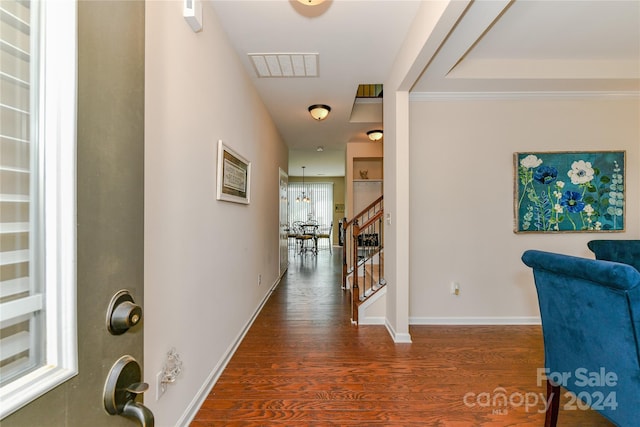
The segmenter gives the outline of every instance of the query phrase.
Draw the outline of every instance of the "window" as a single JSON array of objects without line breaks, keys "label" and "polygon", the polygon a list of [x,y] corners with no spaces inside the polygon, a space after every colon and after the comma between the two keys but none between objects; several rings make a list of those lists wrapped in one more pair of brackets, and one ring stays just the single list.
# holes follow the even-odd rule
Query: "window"
[{"label": "window", "polygon": [[[289,182],[288,187],[289,213],[289,223],[300,221],[315,220],[318,224],[328,226],[333,220],[333,183],[305,183],[304,187],[301,182]],[[302,198],[303,193],[311,199],[309,203],[301,201],[296,202],[296,198]]]},{"label": "window", "polygon": [[76,16],[75,2],[70,0],[52,2],[20,0],[1,0],[0,5],[0,418],[4,417],[77,373],[77,359],[75,313],[75,190]]}]

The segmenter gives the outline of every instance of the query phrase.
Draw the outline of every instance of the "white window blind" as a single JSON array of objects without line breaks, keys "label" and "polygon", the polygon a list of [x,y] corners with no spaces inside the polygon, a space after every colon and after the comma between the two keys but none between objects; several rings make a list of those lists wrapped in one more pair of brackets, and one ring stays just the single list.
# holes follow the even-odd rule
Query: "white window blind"
[{"label": "white window blind", "polygon": [[75,220],[76,46],[76,0],[41,1],[37,0],[0,0],[0,419],[13,412],[73,376],[77,373],[77,347],[75,289],[75,254],[76,224]]},{"label": "white window blind", "polygon": [[[300,221],[316,220],[319,225],[328,227],[333,220],[333,183],[305,183],[304,185],[300,182],[289,182],[288,187],[289,213],[289,223]],[[312,200],[308,203],[302,201],[296,202],[296,198],[302,199],[302,192]]]},{"label": "white window blind", "polygon": [[39,267],[34,252],[38,247],[35,231],[37,220],[37,143],[33,129],[37,120],[37,104],[34,100],[37,92],[37,55],[31,55],[36,52],[37,32],[31,22],[37,22],[36,11],[31,9],[31,2],[15,0],[1,0],[0,5],[0,335],[0,386],[44,364],[43,351],[43,297],[41,281],[37,280]]}]

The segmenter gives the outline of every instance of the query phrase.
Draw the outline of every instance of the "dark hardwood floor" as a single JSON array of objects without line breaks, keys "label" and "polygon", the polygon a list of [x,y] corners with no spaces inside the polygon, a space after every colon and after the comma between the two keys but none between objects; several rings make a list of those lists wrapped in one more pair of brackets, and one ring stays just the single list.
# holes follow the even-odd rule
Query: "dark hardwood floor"
[{"label": "dark hardwood floor", "polygon": [[[413,344],[394,344],[384,326],[351,326],[349,318],[349,293],[340,289],[340,250],[331,255],[325,250],[317,256],[291,254],[289,270],[275,290],[191,424],[192,427],[223,426],[543,426],[545,386],[537,383],[537,369],[544,367],[541,331],[539,326],[414,326],[410,328]],[[563,396],[558,426],[612,426],[596,412],[578,408]]]}]

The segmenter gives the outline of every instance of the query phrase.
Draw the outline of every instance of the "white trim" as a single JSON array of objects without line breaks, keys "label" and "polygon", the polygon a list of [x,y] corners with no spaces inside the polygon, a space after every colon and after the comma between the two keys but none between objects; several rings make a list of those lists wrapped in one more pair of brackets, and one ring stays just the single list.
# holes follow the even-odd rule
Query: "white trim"
[{"label": "white trim", "polygon": [[640,97],[640,92],[636,91],[601,92],[557,91],[537,91],[535,92],[412,92],[410,95],[410,101],[414,102],[431,101],[448,101],[483,100],[507,100],[530,99],[609,99],[636,98]]},{"label": "white trim", "polygon": [[368,307],[369,307],[381,298],[386,295],[387,291],[387,287],[385,286],[378,291],[372,296],[365,301],[365,303],[358,306],[358,323],[361,325],[384,325],[386,320],[385,316],[367,317],[366,315],[366,311]]},{"label": "white trim", "polygon": [[230,345],[227,350],[210,373],[207,378],[176,423],[175,426],[186,426],[190,424],[203,404],[236,351],[264,306],[273,292],[280,283],[282,278],[285,272],[276,280],[264,297],[252,316],[236,338]]},{"label": "white trim", "polygon": [[539,317],[515,316],[513,317],[410,317],[409,321],[411,325],[540,325],[541,321]]},{"label": "white trim", "polygon": [[44,103],[40,114],[43,132],[42,137],[46,141],[57,141],[57,144],[44,144],[45,173],[43,177],[46,184],[45,198],[46,214],[44,223],[46,239],[45,276],[46,286],[47,362],[69,371],[67,379],[77,374],[76,263],[76,146],[77,63],[76,2],[72,0],[61,0],[54,2],[43,2],[44,20],[43,43],[44,73],[43,95]]},{"label": "white trim", "polygon": [[385,325],[386,319],[384,316],[375,316],[370,317],[359,317],[358,324],[362,326],[379,325]]},{"label": "white trim", "polygon": [[388,319],[385,319],[385,326],[392,338],[395,343],[412,343],[411,337],[409,333],[403,334],[397,333],[393,327],[389,322]]}]

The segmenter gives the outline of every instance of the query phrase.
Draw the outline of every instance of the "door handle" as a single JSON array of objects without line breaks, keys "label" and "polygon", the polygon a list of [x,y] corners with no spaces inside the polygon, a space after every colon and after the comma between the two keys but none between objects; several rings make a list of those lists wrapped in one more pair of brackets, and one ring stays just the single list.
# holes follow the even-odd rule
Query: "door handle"
[{"label": "door handle", "polygon": [[143,393],[149,388],[148,384],[141,382],[141,368],[137,361],[130,355],[125,355],[116,361],[112,367],[106,380],[103,394],[104,406],[107,412],[111,415],[120,415],[137,420],[142,427],[154,427],[154,417],[152,412],[141,403],[136,401],[137,396]]}]

